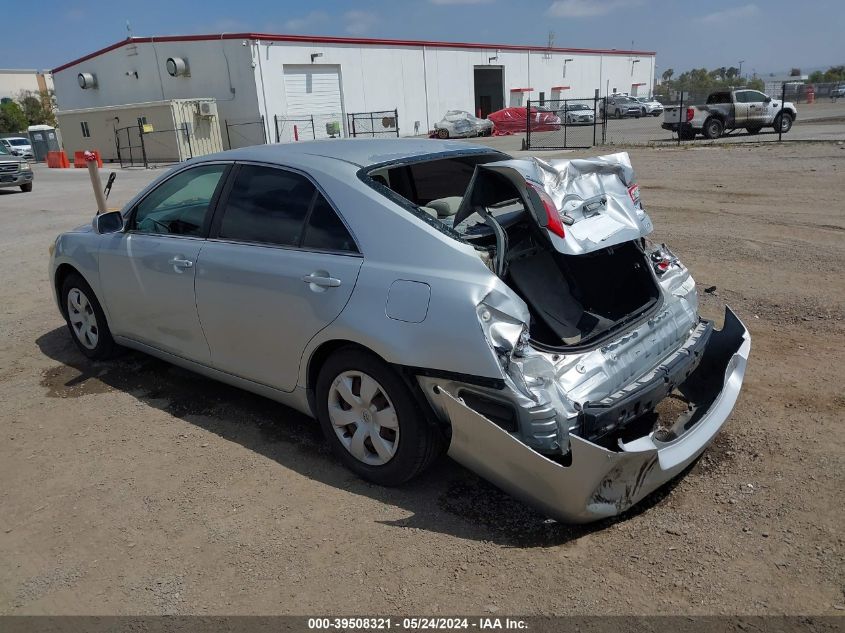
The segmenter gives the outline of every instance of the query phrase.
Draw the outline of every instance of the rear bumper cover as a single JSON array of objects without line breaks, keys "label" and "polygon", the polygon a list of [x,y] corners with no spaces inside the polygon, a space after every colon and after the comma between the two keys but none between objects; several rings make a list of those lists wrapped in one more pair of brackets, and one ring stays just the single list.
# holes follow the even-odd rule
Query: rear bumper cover
[{"label": "rear bumper cover", "polygon": [[694,406],[674,423],[674,439],[660,442],[653,432],[625,444],[620,442],[618,450],[609,450],[570,434],[571,464],[564,466],[538,453],[443,389],[433,396],[448,417],[453,429],[449,453],[452,458],[521,500],[533,505],[551,517],[564,522],[584,523],[619,514],[680,473],[704,451],[727,420],[738,398],[750,349],[750,335],[736,315],[728,307],[722,330],[713,331],[696,369],[679,388]]}]

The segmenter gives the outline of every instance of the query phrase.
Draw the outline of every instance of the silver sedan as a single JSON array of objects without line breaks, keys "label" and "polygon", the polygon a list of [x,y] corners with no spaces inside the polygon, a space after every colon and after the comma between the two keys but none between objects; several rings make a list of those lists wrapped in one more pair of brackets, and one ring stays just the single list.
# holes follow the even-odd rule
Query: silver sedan
[{"label": "silver sedan", "polygon": [[[245,148],[191,160],[162,175],[119,211],[98,215],[91,224],[59,236],[51,249],[50,276],[60,310],[81,353],[93,360],[105,359],[123,345],[268,397],[317,418],[338,459],[360,476],[382,485],[399,485],[425,469],[445,448],[454,459],[558,520],[585,522],[620,513],[683,470],[704,451],[729,416],[739,392],[750,347],[748,331],[728,309],[722,330],[698,316],[696,288],[688,270],[669,249],[646,240],[652,228],[626,153],[583,160],[514,159],[488,148],[442,140],[334,140]],[[684,403],[681,408],[661,405],[666,398]]]}]

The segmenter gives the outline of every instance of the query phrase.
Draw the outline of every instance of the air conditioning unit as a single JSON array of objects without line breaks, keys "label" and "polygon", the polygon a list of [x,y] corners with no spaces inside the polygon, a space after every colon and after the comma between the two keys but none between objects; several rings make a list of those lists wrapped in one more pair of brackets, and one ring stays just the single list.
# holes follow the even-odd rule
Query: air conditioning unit
[{"label": "air conditioning unit", "polygon": [[216,102],[210,101],[200,101],[197,105],[197,113],[199,117],[208,118],[217,117],[217,106]]}]

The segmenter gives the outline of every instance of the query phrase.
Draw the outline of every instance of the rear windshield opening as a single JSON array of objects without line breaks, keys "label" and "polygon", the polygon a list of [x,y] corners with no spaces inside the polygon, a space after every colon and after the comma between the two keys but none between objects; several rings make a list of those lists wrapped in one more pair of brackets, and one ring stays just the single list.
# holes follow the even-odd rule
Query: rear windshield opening
[{"label": "rear windshield opening", "polygon": [[[412,205],[416,210],[455,232],[461,237],[469,240],[487,237],[491,232],[479,214],[474,213],[457,226],[453,226],[455,215],[460,207],[477,165],[508,159],[505,155],[489,153],[463,156],[453,156],[392,166],[382,166],[368,172],[369,177],[377,183],[386,187]],[[484,202],[487,212],[496,217],[506,219],[508,215],[521,214],[524,208],[515,187],[503,188]]]}]

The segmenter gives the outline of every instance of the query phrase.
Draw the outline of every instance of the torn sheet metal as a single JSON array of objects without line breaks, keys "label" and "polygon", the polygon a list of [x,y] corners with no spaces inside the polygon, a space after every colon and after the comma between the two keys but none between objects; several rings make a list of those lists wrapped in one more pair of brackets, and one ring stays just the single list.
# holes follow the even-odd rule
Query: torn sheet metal
[{"label": "torn sheet metal", "polygon": [[[468,205],[462,207],[455,219],[456,224],[476,210],[469,207],[474,197],[471,188],[489,186],[481,174],[494,172],[507,178],[516,185],[527,200],[532,201],[532,197],[523,185],[528,184],[542,189],[549,197],[559,213],[564,226],[564,238],[550,231],[549,237],[554,248],[564,254],[579,255],[647,236],[654,229],[651,220],[641,206],[638,185],[628,154],[624,152],[600,157],[585,159],[559,159],[545,160],[535,157],[487,163],[476,167],[476,172],[465,196]],[[545,227],[545,209],[535,208],[532,213],[540,225]],[[534,207],[540,207],[540,203],[532,202]]]},{"label": "torn sheet metal", "polygon": [[680,388],[694,406],[675,427],[680,429],[679,435],[668,441],[660,441],[653,432],[625,444],[620,442],[618,451],[609,450],[570,434],[571,465],[565,466],[536,452],[510,434],[467,406],[458,398],[441,388],[435,398],[451,420],[452,432],[449,456],[516,497],[536,507],[551,517],[564,522],[584,523],[619,514],[680,473],[704,451],[727,420],[738,398],[750,349],[750,336],[746,328],[730,309],[726,309],[723,330],[713,332],[699,367]]}]

